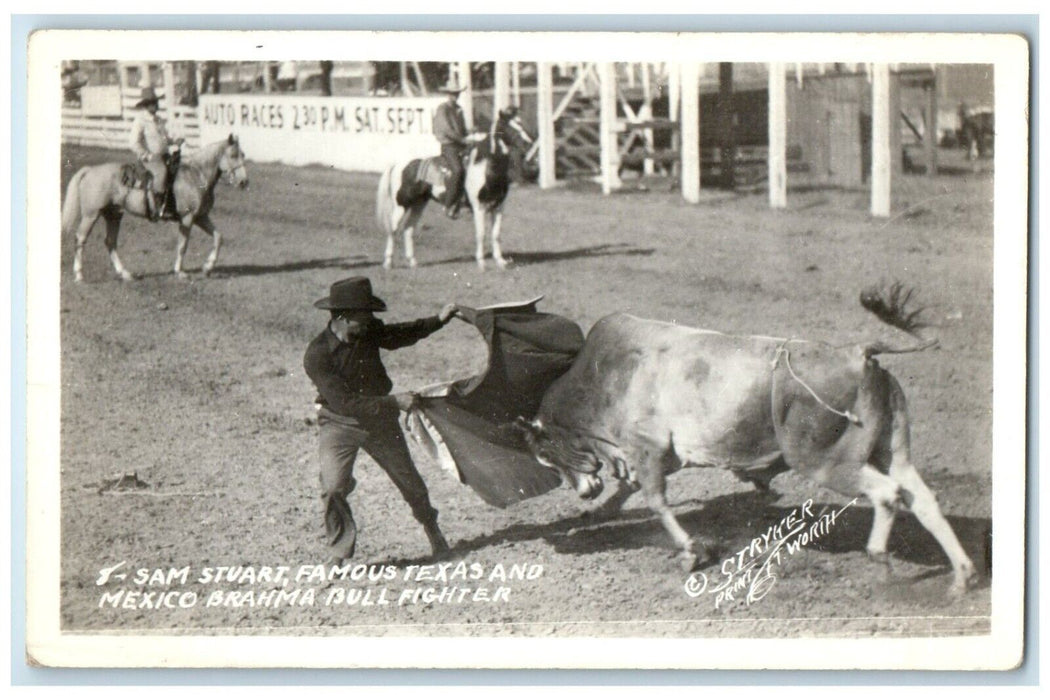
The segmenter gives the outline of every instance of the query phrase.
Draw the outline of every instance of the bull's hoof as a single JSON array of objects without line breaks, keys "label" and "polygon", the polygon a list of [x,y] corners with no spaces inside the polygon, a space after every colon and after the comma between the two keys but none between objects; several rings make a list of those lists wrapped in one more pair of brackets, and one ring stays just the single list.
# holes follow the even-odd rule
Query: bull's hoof
[{"label": "bull's hoof", "polygon": [[693,552],[687,551],[683,551],[678,554],[679,565],[684,573],[691,573],[700,567],[700,561],[698,556]]},{"label": "bull's hoof", "polygon": [[970,590],[974,588],[978,585],[980,578],[971,564],[955,572],[953,582],[949,588],[948,594],[951,598],[956,599],[962,597]]},{"label": "bull's hoof", "polygon": [[874,564],[880,580],[884,583],[889,583],[895,580],[891,558],[888,552],[872,552],[868,551],[868,556]]},{"label": "bull's hoof", "polygon": [[721,552],[721,548],[715,542],[705,539],[699,539],[693,538],[689,548],[681,551],[678,556],[680,564],[686,573],[700,569],[715,561]]}]

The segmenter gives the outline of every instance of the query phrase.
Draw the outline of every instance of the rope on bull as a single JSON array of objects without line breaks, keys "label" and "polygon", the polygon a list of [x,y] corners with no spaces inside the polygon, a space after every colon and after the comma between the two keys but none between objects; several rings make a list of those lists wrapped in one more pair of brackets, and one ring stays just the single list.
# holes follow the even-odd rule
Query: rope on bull
[{"label": "rope on bull", "polygon": [[786,368],[793,379],[806,389],[818,404],[830,412],[846,419],[852,424],[860,426],[861,422],[858,416],[850,411],[839,411],[825,401],[804,381],[795,373],[790,363],[790,354],[786,346],[792,339],[787,339],[777,349],[771,364],[773,372],[771,392],[775,392],[776,375],[775,371],[782,356]]}]

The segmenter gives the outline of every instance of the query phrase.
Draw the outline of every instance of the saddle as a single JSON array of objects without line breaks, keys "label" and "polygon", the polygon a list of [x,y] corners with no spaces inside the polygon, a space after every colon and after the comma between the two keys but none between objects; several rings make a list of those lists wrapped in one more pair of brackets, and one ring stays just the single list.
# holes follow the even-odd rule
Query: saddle
[{"label": "saddle", "polygon": [[123,186],[133,189],[138,189],[147,190],[152,188],[153,175],[145,165],[140,161],[136,161],[123,164],[121,171],[121,182]]},{"label": "saddle", "polygon": [[402,170],[401,185],[394,198],[399,206],[407,208],[429,198],[434,185],[441,184],[446,191],[450,188],[452,172],[441,156],[437,157],[413,160]]}]

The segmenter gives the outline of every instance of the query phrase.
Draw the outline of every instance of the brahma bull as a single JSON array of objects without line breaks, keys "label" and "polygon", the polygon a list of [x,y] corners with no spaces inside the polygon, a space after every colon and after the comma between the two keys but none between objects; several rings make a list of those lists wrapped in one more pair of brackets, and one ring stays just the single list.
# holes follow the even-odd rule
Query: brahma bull
[{"label": "brahma bull", "polygon": [[[763,488],[774,475],[791,467],[819,484],[849,496],[866,495],[874,506],[874,522],[867,544],[868,555],[888,568],[887,542],[897,507],[905,504],[945,550],[955,573],[951,593],[965,592],[975,568],[910,459],[909,426],[905,398],[898,381],[873,358],[879,353],[916,351],[932,344],[896,349],[880,343],[842,347],[793,339],[728,335],[614,313],[595,323],[572,367],[547,390],[535,420],[520,422],[530,449],[540,463],[555,470],[585,498],[593,498],[602,488],[596,472],[605,465],[619,478],[641,488],[648,503],[681,550],[686,568],[694,568],[711,554],[704,542],[693,540],[675,519],[665,497],[665,476],[684,466],[723,467]],[[911,331],[916,324],[915,314],[903,315],[903,304],[887,304],[883,298],[866,291],[861,302],[882,319]],[[896,286],[892,302],[907,301]]]}]

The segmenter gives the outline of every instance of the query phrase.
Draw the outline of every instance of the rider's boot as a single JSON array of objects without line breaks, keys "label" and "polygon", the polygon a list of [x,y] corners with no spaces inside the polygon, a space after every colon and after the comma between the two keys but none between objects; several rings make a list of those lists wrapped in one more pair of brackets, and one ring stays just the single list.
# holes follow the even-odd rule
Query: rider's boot
[{"label": "rider's boot", "polygon": [[450,204],[446,206],[445,213],[447,217],[454,220],[457,219],[462,205],[462,197],[456,197],[456,199]]},{"label": "rider's boot", "polygon": [[145,193],[145,203],[149,220],[154,223],[160,221],[162,213],[161,211],[162,205],[157,203],[157,194],[152,190],[147,189]]}]

